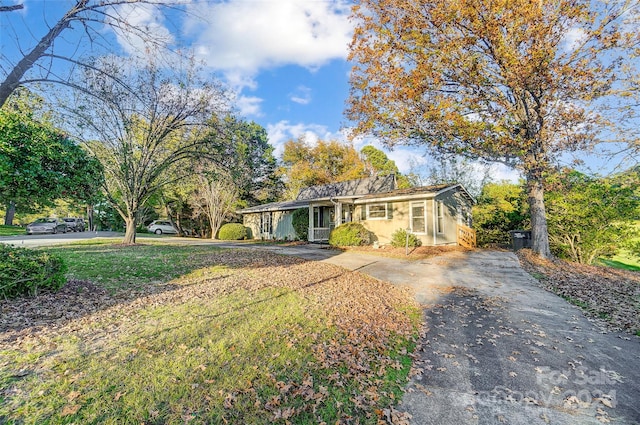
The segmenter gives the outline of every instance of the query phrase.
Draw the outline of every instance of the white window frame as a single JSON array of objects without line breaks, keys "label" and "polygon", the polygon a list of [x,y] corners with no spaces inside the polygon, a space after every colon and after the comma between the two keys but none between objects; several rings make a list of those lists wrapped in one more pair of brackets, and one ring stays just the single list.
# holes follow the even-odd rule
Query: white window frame
[{"label": "white window frame", "polygon": [[[266,211],[268,212],[262,212],[261,215],[260,228],[261,226],[261,235],[265,235],[266,234],[271,235],[273,229],[272,224],[273,226],[273,219],[272,212]],[[266,227],[266,232],[265,230]]]},{"label": "white window frame", "polygon": [[[366,214],[367,220],[384,220],[388,219],[388,211],[387,207],[388,203],[384,202],[385,203],[377,203],[367,204],[366,207]],[[370,212],[370,207],[373,206],[379,206],[381,205],[385,206],[384,207],[384,217],[371,217]]]},{"label": "white window frame", "polygon": [[[427,213],[426,200],[421,201],[413,201],[409,202],[410,222],[410,226],[412,233],[419,234],[423,235],[428,233],[427,222]],[[416,204],[421,204],[423,208],[423,212],[424,228],[424,232],[416,232],[414,228],[414,224],[413,219],[414,221],[413,209],[414,205],[418,205]]]}]

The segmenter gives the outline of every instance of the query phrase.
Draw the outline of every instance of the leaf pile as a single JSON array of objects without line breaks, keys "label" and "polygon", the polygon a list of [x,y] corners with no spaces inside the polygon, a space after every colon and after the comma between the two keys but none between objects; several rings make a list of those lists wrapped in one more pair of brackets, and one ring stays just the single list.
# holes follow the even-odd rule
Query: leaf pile
[{"label": "leaf pile", "polygon": [[525,249],[517,251],[522,267],[540,281],[544,288],[559,295],[568,301],[583,308],[586,314],[595,319],[603,320],[607,327],[612,330],[621,331],[638,334],[640,330],[640,273],[606,267],[581,264],[557,259],[551,260],[544,260],[537,256],[530,250]]},{"label": "leaf pile", "polygon": [[[205,392],[204,386],[213,383],[213,378],[206,378],[209,369],[202,363],[193,370],[195,384],[186,404],[193,405],[200,397],[203,403],[179,413],[187,423],[240,423],[251,419],[245,410],[250,409],[266,423],[322,423],[325,418],[332,418],[331,423],[378,423],[385,420],[388,411],[401,394],[410,366],[409,354],[415,341],[420,313],[410,294],[394,285],[334,266],[256,250],[223,250],[210,253],[206,260],[212,270],[200,269],[173,281],[110,294],[94,282],[70,281],[60,292],[43,294],[37,297],[0,301],[0,353],[17,351],[51,362],[63,354],[56,350],[54,342],[64,339],[82,341],[82,351],[92,356],[112,356],[115,341],[136,341],[127,362],[144,355],[153,358],[178,349],[184,357],[180,362],[189,362],[189,354],[206,351],[207,341],[195,346],[156,343],[139,332],[151,309],[167,309],[217,299],[244,291],[256,295],[239,299],[241,303],[234,309],[237,314],[251,314],[253,305],[263,303],[265,294],[275,298],[294,293],[308,301],[308,321],[317,321],[319,313],[324,326],[311,333],[305,322],[295,323],[263,335],[265,345],[279,338],[291,347],[310,345],[308,360],[282,367],[276,357],[256,360],[238,359],[252,364],[256,371],[252,381],[238,382],[215,393]],[[85,410],[83,397],[75,395],[57,414],[82,421]],[[201,323],[216,326],[216,316],[226,312],[211,311],[211,316],[183,315],[172,325],[188,327]],[[0,392],[4,402],[20,406],[20,394],[30,397],[27,389],[18,385]],[[43,379],[52,371],[36,363],[11,373],[14,378],[35,373]],[[116,406],[130,395],[120,391],[105,398],[85,397]],[[210,405],[219,405],[224,411],[223,418],[198,420]],[[159,412],[150,406],[148,415],[158,423],[175,419],[172,412]],[[0,361],[0,371],[12,364]],[[78,376],[86,376],[87,370],[76,371]],[[67,379],[65,374],[55,379]]]},{"label": "leaf pile", "polygon": [[341,247],[341,249],[353,252],[358,252],[370,254],[373,254],[384,257],[405,259],[412,260],[418,260],[459,252],[466,252],[470,249],[459,246],[431,246],[409,247],[408,251],[409,255],[407,256],[405,247],[393,247],[390,245],[384,245],[378,248],[370,246]]}]

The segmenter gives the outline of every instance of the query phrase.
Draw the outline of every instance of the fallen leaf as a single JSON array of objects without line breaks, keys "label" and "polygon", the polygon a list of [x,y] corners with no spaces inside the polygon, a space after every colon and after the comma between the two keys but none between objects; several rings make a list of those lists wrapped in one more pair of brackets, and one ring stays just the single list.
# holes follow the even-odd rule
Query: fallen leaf
[{"label": "fallen leaf", "polygon": [[66,405],[60,414],[62,416],[66,416],[73,415],[77,413],[81,407],[80,405]]}]

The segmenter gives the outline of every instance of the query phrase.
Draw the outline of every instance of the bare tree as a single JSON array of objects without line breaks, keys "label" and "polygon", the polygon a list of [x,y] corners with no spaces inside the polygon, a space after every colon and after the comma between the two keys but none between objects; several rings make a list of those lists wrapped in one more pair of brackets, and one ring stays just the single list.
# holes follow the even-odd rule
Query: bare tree
[{"label": "bare tree", "polygon": [[[31,44],[25,39],[24,34],[33,34],[35,28],[30,28],[16,11],[24,9],[24,5],[0,6],[0,12],[8,12],[7,25],[2,29],[4,42],[0,55],[0,108],[18,87],[38,83],[58,83],[74,87],[70,77],[76,69],[95,68],[90,58],[83,58],[78,52],[82,44],[88,42],[93,56],[101,52],[113,52],[113,41],[104,31],[104,25],[108,26],[114,31],[114,35],[130,46],[142,45],[146,51],[164,48],[172,40],[167,32],[161,30],[159,25],[153,22],[142,25],[130,25],[130,14],[143,7],[150,11],[159,11],[163,8],[175,8],[181,1],[159,0],[74,0],[72,6],[51,26],[48,22],[60,3],[55,1],[56,7],[50,7],[54,2],[48,2],[50,8],[42,15],[42,27],[49,29],[40,39],[33,35]],[[57,48],[56,42],[63,34],[72,32],[78,35],[76,49],[71,52]],[[7,49],[6,40],[14,40],[14,45]]]},{"label": "bare tree", "polygon": [[206,217],[211,227],[211,238],[214,239],[218,231],[223,223],[228,220],[236,207],[239,200],[239,189],[229,174],[223,172],[209,173],[202,171],[197,174],[198,187],[192,196],[192,207],[196,216],[202,215]]},{"label": "bare tree", "polygon": [[479,196],[484,186],[492,181],[492,175],[494,164],[490,164],[478,161],[472,161],[464,157],[457,157],[453,156],[447,157],[440,156],[438,157],[427,157],[428,161],[424,163],[410,162],[410,168],[409,177],[416,186],[443,184],[462,184],[469,193],[475,197]]},{"label": "bare tree", "polygon": [[[193,173],[192,169],[185,163],[186,159],[198,156],[216,155],[204,145],[211,142],[211,135],[215,133],[209,125],[221,122],[209,118],[226,112],[226,100],[222,91],[217,86],[198,80],[193,62],[185,66],[177,65],[169,71],[163,70],[152,64],[146,64],[142,68],[132,59],[127,61],[120,58],[104,58],[97,66],[97,70],[90,69],[85,72],[83,84],[87,89],[77,93],[76,99],[69,103],[76,106],[68,111],[70,122],[75,124],[75,130],[91,151],[101,162],[105,171],[105,190],[108,199],[126,223],[125,244],[135,243],[138,212],[152,195],[168,184]],[[112,78],[106,78],[107,74],[127,81],[132,91],[127,90]],[[199,137],[206,127],[208,138]]]}]

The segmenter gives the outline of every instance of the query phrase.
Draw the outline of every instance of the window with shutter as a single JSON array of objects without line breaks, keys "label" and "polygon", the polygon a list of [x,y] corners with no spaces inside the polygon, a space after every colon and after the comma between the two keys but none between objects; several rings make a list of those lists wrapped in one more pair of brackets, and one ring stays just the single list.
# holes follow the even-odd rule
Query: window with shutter
[{"label": "window with shutter", "polygon": [[367,219],[387,219],[387,204],[383,203],[379,203],[377,204],[370,204],[366,206],[367,210]]}]

